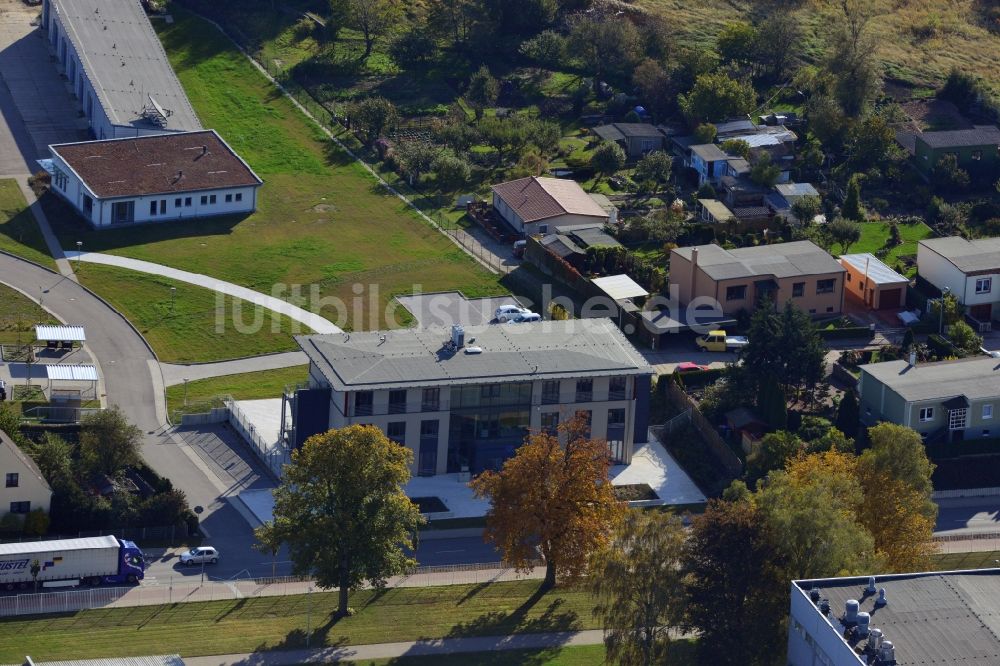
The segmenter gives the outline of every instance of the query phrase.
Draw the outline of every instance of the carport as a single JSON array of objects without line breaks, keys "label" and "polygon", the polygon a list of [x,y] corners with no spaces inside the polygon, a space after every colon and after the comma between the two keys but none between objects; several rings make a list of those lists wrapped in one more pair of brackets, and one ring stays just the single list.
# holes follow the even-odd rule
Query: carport
[{"label": "carport", "polygon": [[[98,374],[95,365],[78,365],[44,364],[36,367],[44,368],[47,374],[49,395],[52,402],[69,402],[97,399],[97,390]],[[59,389],[53,390],[53,382],[66,382],[78,384],[89,384],[89,390],[73,389]]]}]

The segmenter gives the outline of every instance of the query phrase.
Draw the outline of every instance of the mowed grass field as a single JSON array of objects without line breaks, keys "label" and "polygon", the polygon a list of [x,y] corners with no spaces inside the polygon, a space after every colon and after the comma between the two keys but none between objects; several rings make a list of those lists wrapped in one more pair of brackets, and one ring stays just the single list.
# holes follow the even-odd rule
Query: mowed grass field
[{"label": "mowed grass field", "polygon": [[243,219],[230,217],[93,232],[63,215],[58,229],[65,248],[82,239],[85,249],[125,255],[216,277],[268,293],[277,285],[304,285],[303,294],[310,295],[310,285],[317,285],[317,296],[328,300],[307,305],[312,310],[322,306],[324,316],[351,330],[383,328],[392,323],[385,310],[395,311],[394,295],[412,293],[417,285],[423,292],[457,288],[470,297],[503,293],[497,277],[482,269],[450,241],[421,220],[400,200],[382,189],[364,169],[327,139],[245,59],[230,41],[209,24],[177,8],[173,25],[155,23],[172,63],[205,127],[215,128],[266,182],[259,195],[259,212]]},{"label": "mowed grass field", "polygon": [[[1000,95],[1000,35],[987,29],[986,11],[990,3],[976,0],[872,0],[868,5],[875,13],[872,23],[872,33],[876,36],[877,54],[884,65],[885,75],[918,88],[939,86],[953,68],[982,77],[995,92]],[[729,21],[751,19],[755,3],[741,0],[638,0],[637,4],[666,18],[682,40],[712,46],[720,29]],[[804,34],[801,55],[806,61],[817,62],[823,55],[834,17],[840,3],[834,0],[806,0],[796,15]],[[790,11],[781,3],[771,3],[779,11]]]},{"label": "mowed grass field", "polygon": [[219,398],[228,395],[240,400],[280,398],[285,387],[304,382],[308,379],[308,365],[303,365],[286,368],[228,375],[188,382],[186,387],[182,384],[168,387],[166,392],[168,413],[193,413],[209,411],[213,406],[219,406]]},{"label": "mowed grass field", "polygon": [[0,663],[20,663],[27,653],[38,661],[176,653],[187,656],[251,652],[257,650],[304,648],[307,623],[311,621],[313,647],[419,640],[423,638],[499,635],[598,628],[592,616],[593,602],[588,594],[576,588],[560,588],[538,596],[539,580],[508,583],[362,591],[350,596],[355,615],[335,623],[331,622],[337,599],[336,593],[245,599],[217,602],[93,610],[64,615],[50,615],[0,621]]},{"label": "mowed grass field", "polygon": [[[299,349],[291,334],[312,332],[307,327],[274,312],[204,288],[154,275],[108,266],[84,263],[79,266],[74,261],[73,266],[81,283],[100,295],[126,316],[151,345],[160,361],[170,363],[208,362]],[[177,290],[172,304],[171,286]]]},{"label": "mowed grass field", "polygon": [[0,179],[0,250],[28,259],[52,270],[56,270],[56,265],[49,252],[39,228],[16,181],[12,179]]},{"label": "mowed grass field", "polygon": [[[934,232],[924,222],[911,225],[900,224],[898,227],[902,243],[892,248],[883,260],[893,268],[899,256],[916,255],[918,241],[932,237]],[[882,222],[867,222],[861,224],[862,233],[860,241],[849,247],[849,253],[875,253],[885,245],[889,237],[889,224]]]},{"label": "mowed grass field", "polygon": [[20,292],[0,283],[0,344],[15,344],[19,338],[22,344],[35,340],[34,325],[41,323],[59,324],[58,321],[33,301]]}]

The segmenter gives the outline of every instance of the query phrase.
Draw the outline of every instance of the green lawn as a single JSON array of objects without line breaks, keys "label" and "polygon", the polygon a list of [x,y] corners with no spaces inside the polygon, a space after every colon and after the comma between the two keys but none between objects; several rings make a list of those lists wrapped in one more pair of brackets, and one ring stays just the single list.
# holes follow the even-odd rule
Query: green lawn
[{"label": "green lawn", "polygon": [[221,405],[221,397],[228,395],[241,400],[272,398],[280,397],[285,387],[303,382],[308,378],[308,366],[303,365],[288,368],[229,375],[188,382],[186,387],[182,384],[168,387],[166,392],[168,413],[172,415],[183,413],[197,413],[209,411],[212,407]]},{"label": "green lawn", "polygon": [[[291,334],[311,332],[308,328],[286,317],[204,288],[153,275],[110,266],[85,263],[74,267],[82,284],[99,294],[127,317],[146,339],[162,362],[181,363],[216,361],[279,351],[298,350]],[[172,306],[171,286],[177,289]]]},{"label": "green lawn", "polygon": [[[898,225],[902,241],[900,245],[893,247],[883,260],[892,267],[901,255],[915,255],[917,251],[917,241],[932,237],[934,233],[924,222],[911,225],[902,224]],[[874,254],[885,245],[889,237],[889,224],[884,222],[869,222],[861,224],[862,232],[860,241],[849,247],[849,253],[863,253],[868,252]]]},{"label": "green lawn", "polygon": [[[480,653],[445,655],[430,657],[404,657],[395,659],[364,662],[364,666],[465,666],[472,664],[479,666],[601,666],[605,664],[605,648],[601,645],[595,645],[538,650],[517,650]],[[681,640],[673,643],[668,659],[669,666],[693,666],[697,665],[696,643],[691,640]]]},{"label": "green lawn", "polygon": [[20,292],[0,283],[0,343],[7,344],[15,344],[19,338],[22,343],[34,341],[34,325],[40,323],[50,323],[55,324],[60,323],[34,302]]},{"label": "green lawn", "polygon": [[1000,557],[1000,551],[984,551],[980,552],[941,554],[933,556],[934,570],[961,570],[987,568],[997,568]]},{"label": "green lawn", "polygon": [[502,293],[497,277],[484,271],[446,238],[422,221],[400,200],[384,191],[363,168],[328,140],[261,76],[233,45],[208,24],[175,7],[173,24],[155,23],[173,65],[204,125],[215,128],[266,182],[259,195],[259,212],[243,219],[230,217],[92,233],[66,215],[59,216],[58,232],[65,247],[82,239],[85,249],[125,255],[213,276],[270,294],[274,285],[302,285],[305,295],[314,283],[325,303],[312,302],[312,310],[324,305],[323,315],[351,329],[380,329],[392,324],[393,296],[419,290],[428,291],[459,289],[471,297]]},{"label": "green lawn", "polygon": [[12,179],[0,179],[0,250],[28,259],[56,271],[56,265],[49,252],[37,223],[29,209],[16,181]]},{"label": "green lawn", "polygon": [[[184,656],[250,652],[256,650],[303,648],[307,618],[311,616],[312,646],[345,645],[415,640],[421,638],[474,636],[597,628],[592,615],[593,603],[588,594],[576,589],[559,589],[537,597],[538,580],[509,583],[364,591],[353,594],[350,602],[357,614],[334,624],[331,619],[338,595],[333,593],[131,608],[111,608],[67,614],[0,621],[0,663],[20,663],[26,653],[37,660],[82,659],[115,656],[180,653]],[[558,664],[592,663],[566,661]]]}]

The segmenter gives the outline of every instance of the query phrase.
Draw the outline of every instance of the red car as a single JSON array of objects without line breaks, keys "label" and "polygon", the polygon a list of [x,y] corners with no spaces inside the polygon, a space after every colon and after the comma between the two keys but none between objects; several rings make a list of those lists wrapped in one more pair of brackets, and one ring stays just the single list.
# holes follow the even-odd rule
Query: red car
[{"label": "red car", "polygon": [[675,372],[684,372],[699,371],[710,370],[709,366],[705,365],[700,365],[693,362],[681,362],[675,367]]}]

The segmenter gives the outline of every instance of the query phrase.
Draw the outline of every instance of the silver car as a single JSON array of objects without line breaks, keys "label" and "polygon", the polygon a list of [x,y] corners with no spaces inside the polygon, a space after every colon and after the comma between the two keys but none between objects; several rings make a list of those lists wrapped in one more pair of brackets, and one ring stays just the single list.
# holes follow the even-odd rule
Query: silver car
[{"label": "silver car", "polygon": [[215,564],[219,561],[219,553],[215,548],[202,546],[191,549],[180,556],[180,563],[186,566],[192,566],[196,564],[202,564],[206,563]]}]

